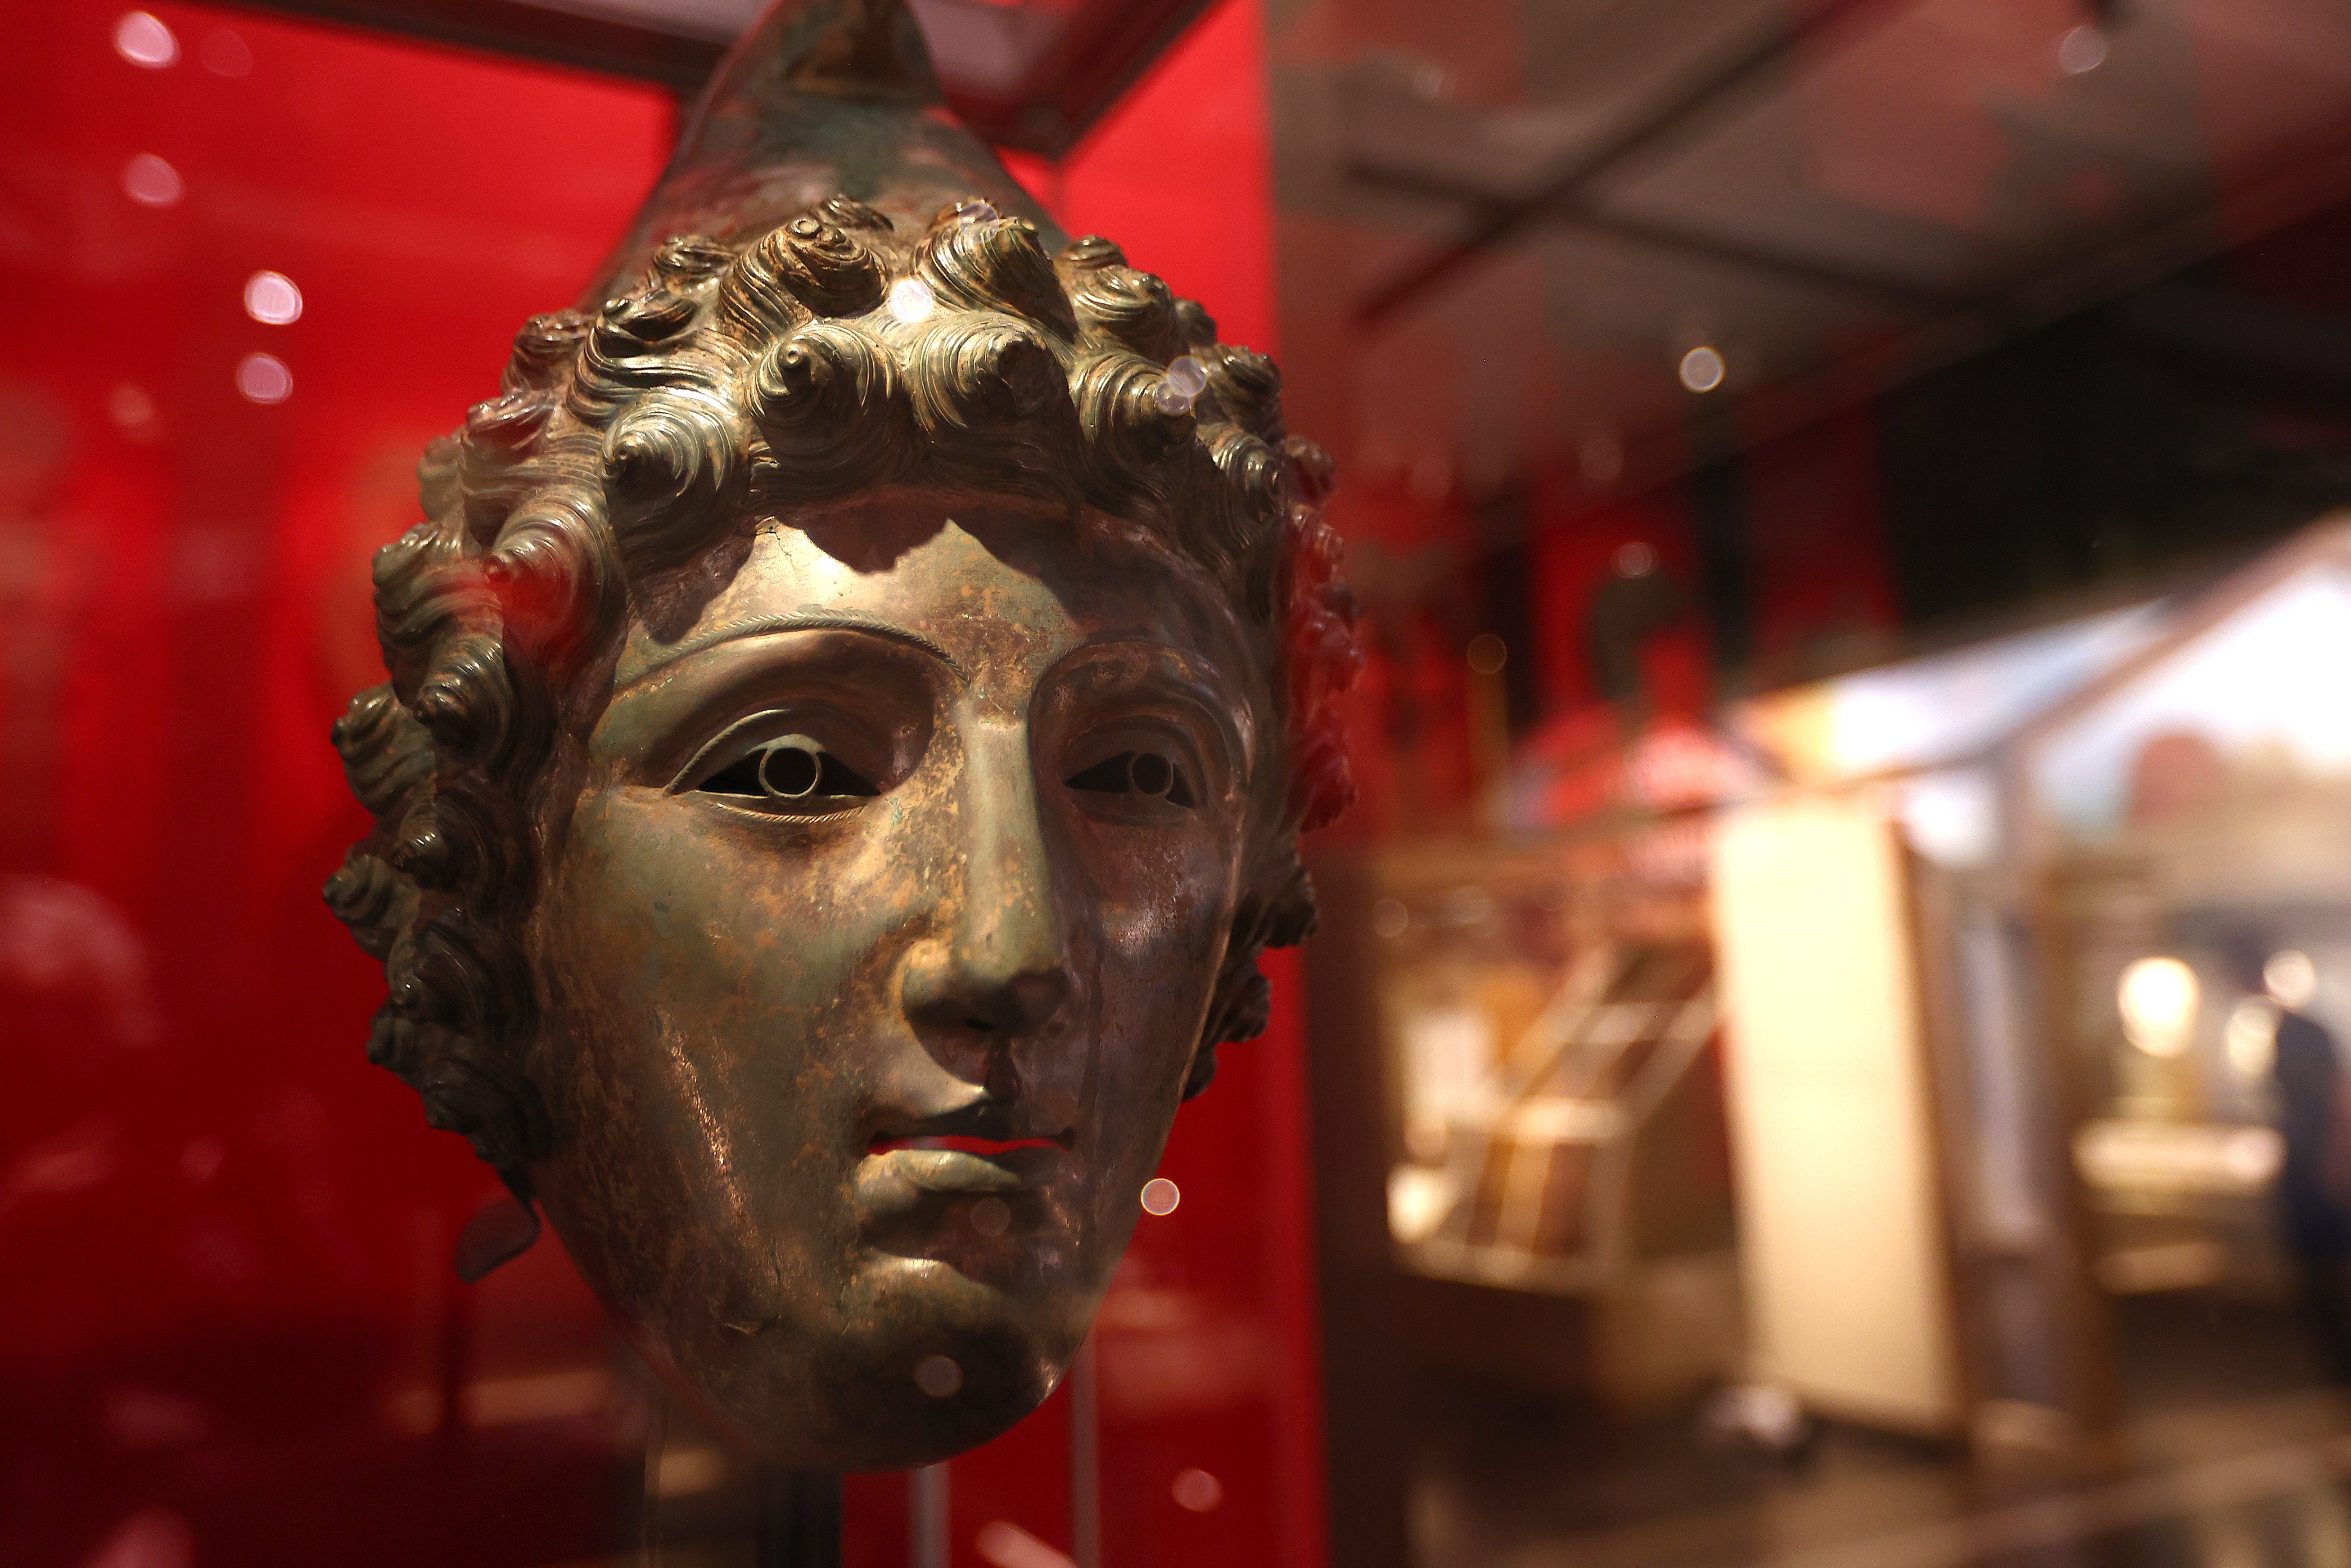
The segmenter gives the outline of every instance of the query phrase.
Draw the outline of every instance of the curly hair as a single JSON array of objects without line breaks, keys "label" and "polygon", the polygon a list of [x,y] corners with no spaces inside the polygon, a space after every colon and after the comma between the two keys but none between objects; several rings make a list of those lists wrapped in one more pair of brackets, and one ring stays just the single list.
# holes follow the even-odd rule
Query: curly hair
[{"label": "curly hair", "polygon": [[886,484],[955,485],[1095,507],[1135,523],[1209,575],[1281,662],[1274,693],[1286,740],[1257,782],[1242,896],[1186,1094],[1207,1086],[1218,1042],[1254,1037],[1268,1020],[1261,949],[1301,941],[1315,917],[1296,836],[1339,815],[1353,793],[1332,700],[1360,667],[1336,537],[1322,518],[1329,460],[1283,428],[1275,366],[1246,348],[1219,344],[1208,315],[1092,236],[1048,256],[1033,225],[972,199],[950,204],[919,235],[837,195],[739,246],[684,235],[662,245],[643,278],[592,316],[570,310],[536,318],[518,334],[499,396],[472,408],[461,431],[433,443],[419,468],[425,519],[376,556],[377,628],[390,681],[357,695],[332,731],[352,789],[376,822],[325,886],[327,904],[386,969],[391,994],[375,1017],[368,1053],[421,1092],[432,1125],[463,1134],[523,1197],[554,1130],[525,1066],[540,1013],[523,936],[538,889],[542,813],[559,737],[591,724],[609,691],[610,656],[632,621],[658,627],[675,618],[683,580],[743,522]]}]

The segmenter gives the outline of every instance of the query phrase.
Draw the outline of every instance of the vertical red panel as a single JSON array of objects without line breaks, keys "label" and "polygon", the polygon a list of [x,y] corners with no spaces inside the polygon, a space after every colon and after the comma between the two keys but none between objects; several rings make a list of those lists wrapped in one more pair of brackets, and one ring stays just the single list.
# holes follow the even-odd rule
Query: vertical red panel
[{"label": "vertical red panel", "polygon": [[[1295,955],[1274,954],[1266,962],[1277,999],[1271,1027],[1259,1040],[1223,1047],[1218,1082],[1181,1113],[1161,1169],[1184,1195],[1174,1214],[1144,1218],[1101,1328],[1105,1562],[1125,1568],[1226,1561],[1301,1568],[1323,1562],[1323,1505],[1302,1025]],[[1080,151],[1062,173],[1063,215],[1074,229],[1103,233],[1217,317],[1222,339],[1277,354],[1264,21],[1259,0],[1221,0]]]},{"label": "vertical red panel", "polygon": [[[1588,615],[1594,595],[1618,567],[1619,554],[1627,545],[1641,545],[1652,551],[1655,569],[1671,575],[1693,597],[1687,625],[1676,634],[1693,645],[1700,612],[1694,600],[1699,566],[1682,494],[1677,487],[1656,490],[1638,498],[1599,507],[1553,507],[1531,539],[1531,599],[1541,610],[1534,619],[1532,649],[1544,718],[1554,718],[1598,700]],[[1687,651],[1703,664],[1708,650],[1695,644]]]},{"label": "vertical red panel", "polygon": [[[161,70],[127,62],[110,41],[125,5],[68,0],[13,16],[0,83],[0,280],[20,309],[0,353],[0,1038],[11,1087],[0,1116],[0,1562],[78,1568],[113,1550],[156,1567],[559,1563],[611,1550],[632,1455],[601,1317],[552,1244],[470,1288],[448,1272],[450,1241],[492,1181],[458,1140],[425,1129],[413,1094],[361,1055],[381,977],[320,908],[317,889],[363,825],[323,737],[350,691],[378,677],[365,604],[366,556],[415,517],[413,465],[421,444],[494,390],[508,336],[528,314],[567,303],[657,172],[672,127],[668,100],[646,89],[233,13],[155,5],[179,55]],[[1278,957],[1274,1031],[1228,1051],[1223,1081],[1181,1120],[1165,1167],[1186,1195],[1176,1214],[1145,1222],[1102,1343],[1106,1562],[1318,1564],[1321,1507],[1297,1021],[1290,965]],[[1054,179],[1073,227],[1104,231],[1219,314],[1228,339],[1272,347],[1262,63],[1255,4],[1227,0]],[[956,1561],[975,1563],[977,1528],[1002,1517],[1069,1551],[1065,1397],[956,1469]],[[904,1562],[904,1477],[852,1481],[852,1562]],[[245,280],[264,268],[293,277],[306,302],[298,323],[265,326],[242,308]],[[178,199],[150,206],[126,193],[125,166],[142,153],[171,164]],[[266,404],[238,392],[237,363],[257,352],[286,366],[291,394]],[[1173,1481],[1188,1468],[1217,1478],[1214,1508],[1177,1503]]]},{"label": "vertical red panel", "polygon": [[[526,1563],[609,1550],[618,1499],[611,1347],[594,1307],[555,1248],[470,1289],[450,1276],[449,1243],[489,1179],[460,1141],[426,1129],[413,1094],[363,1059],[381,975],[322,911],[318,887],[362,826],[323,736],[352,689],[376,678],[365,610],[365,557],[415,517],[413,466],[420,442],[491,391],[515,325],[569,298],[660,165],[672,112],[654,92],[229,13],[156,5],[177,57],[155,69],[125,59],[112,41],[127,5],[66,0],[12,15],[0,74],[0,280],[20,329],[0,342],[0,756],[11,823],[0,868],[0,1560],[16,1566]],[[295,278],[305,299],[298,322],[265,325],[243,308],[246,280],[265,268]],[[239,392],[238,361],[258,352],[287,367],[292,392],[271,404]]]},{"label": "vertical red panel", "polygon": [[1886,548],[1886,497],[1879,460],[1876,411],[1865,407],[1846,410],[1750,450],[1740,462],[1755,559],[1751,587],[1758,674],[1765,685],[1800,680],[1833,670],[1897,623],[1898,612]]},{"label": "vertical red panel", "polygon": [[1134,265],[1160,274],[1177,293],[1202,301],[1218,320],[1221,339],[1277,354],[1270,194],[1271,173],[1261,0],[1217,0],[1072,153],[1059,171],[1058,213],[1073,234],[1099,233],[1121,244]]},{"label": "vertical red panel", "polygon": [[[1219,1562],[1261,1568],[1320,1568],[1325,1554],[1302,1029],[1295,955],[1273,954],[1266,965],[1276,994],[1272,1026],[1261,1040],[1223,1048],[1217,1083],[1181,1113],[1160,1169],[1183,1195],[1173,1214],[1144,1217],[1097,1329],[1103,1559],[1109,1568],[1165,1568]],[[1220,0],[1061,167],[1038,183],[1072,234],[1101,233],[1216,316],[1223,340],[1276,352],[1262,9],[1256,0]],[[1059,1551],[1070,1552],[1066,1396],[1060,1396],[1019,1430],[953,1465],[956,1568],[985,1565],[977,1531],[997,1520],[1017,1524]]]}]

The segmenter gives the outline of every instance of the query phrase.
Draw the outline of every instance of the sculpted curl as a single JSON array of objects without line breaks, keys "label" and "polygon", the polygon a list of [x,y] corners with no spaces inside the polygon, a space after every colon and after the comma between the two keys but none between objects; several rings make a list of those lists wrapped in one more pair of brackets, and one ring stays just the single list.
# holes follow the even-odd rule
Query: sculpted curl
[{"label": "sculpted curl", "polygon": [[1073,475],[1081,437],[1065,371],[1052,344],[1022,320],[992,312],[962,311],[932,319],[914,340],[907,368],[916,419],[923,437],[919,451],[925,476],[946,486],[970,484],[1011,494],[1042,494],[1056,499],[1075,499]]},{"label": "sculpted curl", "polygon": [[[1095,507],[1154,535],[1241,607],[1275,681],[1280,732],[1253,773],[1243,895],[1186,1092],[1206,1085],[1217,1041],[1253,1036],[1266,1021],[1261,948],[1300,941],[1312,924],[1311,892],[1295,857],[1296,832],[1333,817],[1352,792],[1333,703],[1358,666],[1337,538],[1322,518],[1328,461],[1283,430],[1275,368],[1259,354],[1216,343],[1214,321],[1097,238],[1048,256],[1032,225],[960,202],[918,234],[839,196],[737,243],[676,235],[594,316],[567,310],[536,318],[518,333],[501,388],[419,465],[425,520],[378,554],[377,625],[391,680],[357,695],[332,734],[351,785],[376,824],[326,886],[326,899],[391,981],[369,1053],[421,1092],[434,1124],[464,1134],[520,1194],[548,1145],[549,1118],[528,1071],[539,1006],[524,946],[569,743],[607,699],[613,654],[633,621],[653,624],[680,575],[735,535],[801,505],[892,483],[954,484]],[[902,321],[885,305],[894,282],[924,283],[933,308]],[[1207,381],[1171,385],[1170,361],[1195,355]]]},{"label": "sculpted curl", "polygon": [[758,482],[761,495],[781,502],[828,499],[863,485],[893,481],[913,468],[916,445],[913,413],[894,360],[883,341],[851,323],[812,322],[768,351],[759,361],[747,387],[750,414],[767,446]]},{"label": "sculpted curl", "polygon": [[632,579],[646,577],[683,564],[701,552],[710,518],[731,498],[746,466],[738,416],[727,402],[696,390],[667,390],[641,398],[612,423],[601,453],[608,518],[625,568]]},{"label": "sculpted curl", "polygon": [[1190,403],[1172,403],[1162,397],[1166,377],[1164,365],[1137,354],[1108,352],[1084,360],[1071,387],[1083,438],[1081,458],[1089,499],[1104,509],[1121,513],[1140,508],[1170,517],[1184,515],[1180,498],[1187,483],[1198,482],[1197,415]]},{"label": "sculpted curl", "polygon": [[1122,254],[1106,241],[1093,238],[1075,243],[1061,259],[1075,313],[1088,333],[1124,347],[1141,356],[1163,363],[1182,352],[1174,297],[1162,279],[1127,266]]},{"label": "sculpted curl", "polygon": [[810,213],[770,231],[748,249],[727,275],[716,300],[719,325],[748,348],[815,316],[838,317],[855,315],[873,308],[881,300],[885,274],[883,261],[843,227],[820,214]]},{"label": "sculpted curl", "polygon": [[1073,310],[1033,225],[1024,219],[974,216],[960,204],[942,214],[918,253],[914,273],[947,308],[1019,315],[1064,340],[1076,335]]}]

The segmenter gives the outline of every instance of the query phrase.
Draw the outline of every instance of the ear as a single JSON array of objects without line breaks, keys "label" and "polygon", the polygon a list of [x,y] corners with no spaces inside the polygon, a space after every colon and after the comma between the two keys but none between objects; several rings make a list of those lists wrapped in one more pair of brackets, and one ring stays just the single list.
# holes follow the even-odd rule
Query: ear
[{"label": "ear", "polygon": [[1273,873],[1259,882],[1274,891],[1244,895],[1235,912],[1227,949],[1203,1030],[1186,1077],[1183,1098],[1190,1099],[1207,1088],[1217,1071],[1217,1049],[1223,1042],[1252,1040],[1263,1033],[1270,1019],[1270,987],[1258,965],[1265,947],[1296,946],[1313,931],[1317,919],[1311,882],[1292,849]]},{"label": "ear", "polygon": [[455,1270],[462,1281],[471,1284],[530,1248],[540,1236],[541,1223],[533,1203],[528,1175],[504,1171],[500,1173],[509,1191],[494,1196],[479,1208],[459,1236],[454,1254]]},{"label": "ear", "polygon": [[1183,1098],[1188,1100],[1202,1092],[1212,1082],[1217,1067],[1217,1047],[1223,1042],[1251,1040],[1263,1033],[1270,1016],[1270,988],[1256,963],[1262,946],[1251,946],[1242,967],[1236,968],[1230,956],[1211,1006],[1208,1024],[1196,1048],[1185,1082]]}]

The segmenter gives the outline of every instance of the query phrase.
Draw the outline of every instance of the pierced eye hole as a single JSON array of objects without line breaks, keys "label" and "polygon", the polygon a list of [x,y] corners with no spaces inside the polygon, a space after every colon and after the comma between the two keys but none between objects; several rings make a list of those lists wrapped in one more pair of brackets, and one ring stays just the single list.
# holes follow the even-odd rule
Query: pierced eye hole
[{"label": "pierced eye hole", "polygon": [[780,798],[799,800],[815,791],[822,773],[822,754],[797,747],[778,746],[758,754],[758,781],[768,794]]},{"label": "pierced eye hole", "polygon": [[708,793],[787,801],[806,801],[827,798],[878,796],[879,789],[832,754],[803,737],[792,737],[767,744],[704,780],[696,789]]},{"label": "pierced eye hole", "polygon": [[1196,807],[1197,801],[1181,768],[1165,755],[1150,751],[1132,751],[1115,755],[1065,779],[1067,788],[1092,792],[1158,799],[1186,809]]}]

